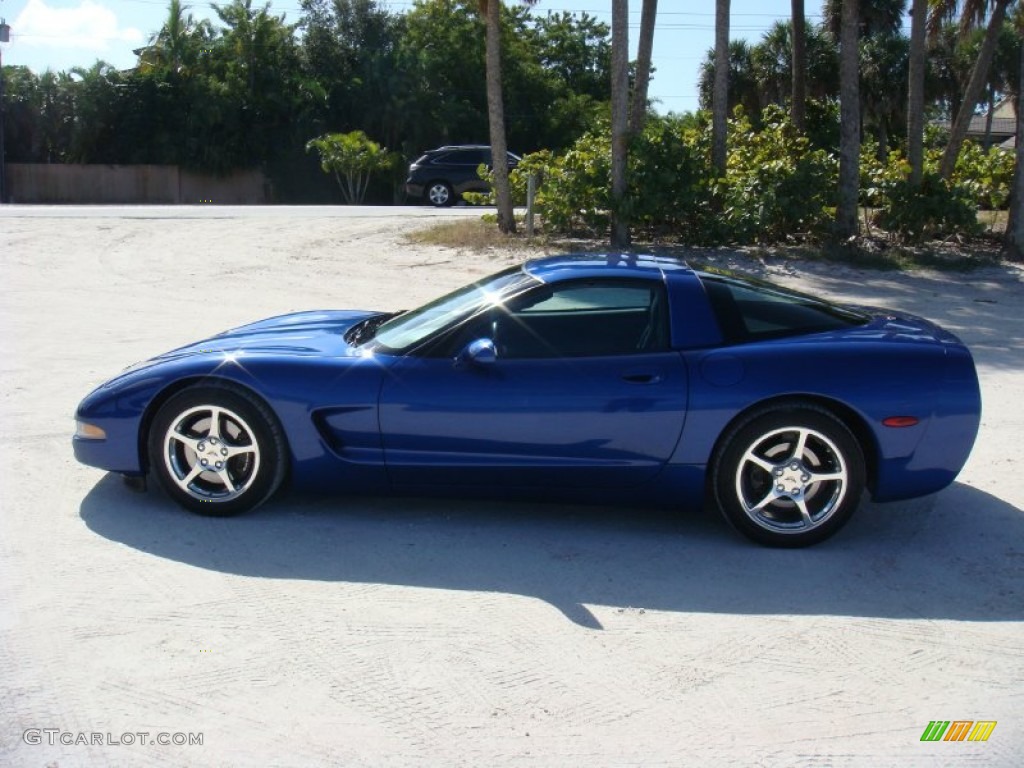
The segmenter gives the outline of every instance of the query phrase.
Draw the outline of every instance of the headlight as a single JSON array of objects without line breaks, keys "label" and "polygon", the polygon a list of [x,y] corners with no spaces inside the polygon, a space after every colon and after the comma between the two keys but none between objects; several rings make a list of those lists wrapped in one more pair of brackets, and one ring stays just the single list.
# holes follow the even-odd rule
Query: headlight
[{"label": "headlight", "polygon": [[80,439],[101,440],[106,439],[106,435],[105,430],[95,425],[81,421],[76,421],[76,427],[75,436]]}]

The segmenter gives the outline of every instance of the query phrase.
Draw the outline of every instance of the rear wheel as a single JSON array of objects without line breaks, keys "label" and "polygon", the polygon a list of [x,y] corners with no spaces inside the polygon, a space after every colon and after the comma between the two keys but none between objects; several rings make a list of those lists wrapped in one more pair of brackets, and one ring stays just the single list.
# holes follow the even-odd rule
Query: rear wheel
[{"label": "rear wheel", "polygon": [[848,520],[858,505],[865,482],[864,457],[859,444],[848,428],[830,412],[814,406],[766,408],[753,414],[734,428],[726,437],[713,465],[715,499],[720,510],[730,524],[746,536],[765,545],[781,547],[799,547],[817,543],[836,533]]},{"label": "rear wheel", "polygon": [[286,454],[283,434],[272,413],[257,399],[243,390],[232,387],[203,386],[186,389],[170,398],[159,410],[153,421],[148,438],[150,463],[162,485],[177,502],[191,511],[210,516],[228,516],[253,509],[271,496],[283,480]]}]

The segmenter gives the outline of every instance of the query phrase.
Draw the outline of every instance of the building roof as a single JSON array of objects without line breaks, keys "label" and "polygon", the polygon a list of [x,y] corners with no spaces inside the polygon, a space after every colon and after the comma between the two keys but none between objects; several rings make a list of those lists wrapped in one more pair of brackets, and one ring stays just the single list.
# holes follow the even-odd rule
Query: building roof
[{"label": "building roof", "polygon": [[[991,135],[994,140],[1014,135],[1016,131],[1016,118],[1008,118],[992,117]],[[977,115],[971,118],[967,134],[969,136],[985,136],[987,132],[987,121],[988,119],[986,115]]]}]

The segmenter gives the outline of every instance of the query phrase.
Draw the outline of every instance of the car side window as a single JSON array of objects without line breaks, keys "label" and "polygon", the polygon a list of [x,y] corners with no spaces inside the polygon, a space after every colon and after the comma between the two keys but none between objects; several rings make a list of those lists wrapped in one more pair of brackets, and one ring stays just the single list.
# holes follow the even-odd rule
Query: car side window
[{"label": "car side window", "polygon": [[491,159],[489,151],[481,150],[464,150],[452,154],[449,159],[452,164],[461,165],[467,165],[475,167],[481,164],[489,164]]},{"label": "car side window", "polygon": [[702,281],[723,334],[728,344],[837,330],[865,323],[866,318],[858,313],[814,298],[772,286],[748,284],[737,280],[705,275]]},{"label": "car side window", "polygon": [[500,359],[521,359],[628,355],[669,349],[669,319],[664,285],[650,280],[581,280],[554,286],[541,286],[500,306],[494,307],[469,321],[451,336],[444,353],[450,355],[456,354],[466,344],[478,338],[488,338],[494,341]]}]

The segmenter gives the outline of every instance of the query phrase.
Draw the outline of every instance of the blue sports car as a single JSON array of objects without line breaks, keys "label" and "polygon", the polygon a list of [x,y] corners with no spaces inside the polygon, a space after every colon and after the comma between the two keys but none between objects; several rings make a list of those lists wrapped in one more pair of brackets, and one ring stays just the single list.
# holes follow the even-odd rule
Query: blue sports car
[{"label": "blue sports car", "polygon": [[252,509],[272,496],[287,479],[297,487],[366,494],[396,492],[601,499],[697,506],[709,498],[734,528],[759,543],[777,546],[806,546],[834,534],[855,511],[865,486],[877,502],[933,494],[952,482],[969,456],[980,422],[980,392],[972,354],[954,335],[921,318],[884,310],[841,306],[732,273],[695,269],[671,256],[574,255],[537,259],[493,275],[409,312],[307,311],[252,323],[134,365],[89,394],[78,407],[74,450],[78,461],[126,476],[140,486],[151,471],[177,502],[199,514],[230,515]]}]

